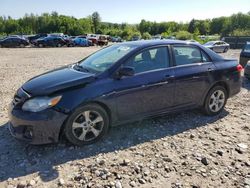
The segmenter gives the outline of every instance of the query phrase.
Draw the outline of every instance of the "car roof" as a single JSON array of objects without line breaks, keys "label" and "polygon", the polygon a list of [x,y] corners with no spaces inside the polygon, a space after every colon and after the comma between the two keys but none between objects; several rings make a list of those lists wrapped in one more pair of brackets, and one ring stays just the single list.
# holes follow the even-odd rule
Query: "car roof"
[{"label": "car roof", "polygon": [[118,45],[123,46],[121,45],[128,46],[133,46],[137,49],[142,49],[153,46],[168,45],[174,44],[181,45],[187,45],[192,44],[190,45],[196,46],[200,48],[204,51],[211,57],[213,61],[218,61],[222,59],[222,57],[217,54],[211,50],[210,50],[202,45],[198,43],[194,42],[185,41],[179,40],[175,40],[166,39],[162,40],[146,40],[134,41],[124,42],[119,44],[115,44],[113,45]]},{"label": "car roof", "polygon": [[139,46],[144,47],[157,45],[161,45],[178,44],[192,44],[197,45],[197,43],[188,41],[177,40],[173,40],[168,39],[164,40],[146,40],[132,41],[121,43],[124,45],[138,46],[139,48]]}]

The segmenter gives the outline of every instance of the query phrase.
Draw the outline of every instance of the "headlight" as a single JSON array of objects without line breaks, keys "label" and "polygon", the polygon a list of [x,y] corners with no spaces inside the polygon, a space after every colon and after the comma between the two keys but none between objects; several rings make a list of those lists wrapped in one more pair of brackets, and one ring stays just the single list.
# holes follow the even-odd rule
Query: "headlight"
[{"label": "headlight", "polygon": [[59,96],[55,97],[39,97],[31,99],[25,102],[22,107],[22,110],[27,111],[34,112],[38,112],[48,108],[54,106],[60,101],[61,97],[62,96]]}]

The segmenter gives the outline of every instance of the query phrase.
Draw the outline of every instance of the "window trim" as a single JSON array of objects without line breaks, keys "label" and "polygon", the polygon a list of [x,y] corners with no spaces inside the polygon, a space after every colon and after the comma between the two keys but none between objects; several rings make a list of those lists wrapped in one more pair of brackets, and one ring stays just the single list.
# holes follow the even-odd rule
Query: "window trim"
[{"label": "window trim", "polygon": [[[187,45],[183,44],[173,44],[172,46],[171,44],[172,59],[174,68],[175,67],[180,67],[185,66],[196,65],[200,65],[212,62],[211,57],[202,49],[197,46],[188,44]],[[188,64],[178,65],[176,64],[176,60],[174,52],[174,47],[189,47],[198,49],[200,51],[201,59],[202,61],[198,63],[194,63]],[[203,53],[208,57],[209,61],[204,62],[202,56],[203,58],[202,54]]]},{"label": "window trim", "polygon": [[[171,50],[170,45],[159,45],[155,46],[151,46],[141,49],[137,51],[129,57],[128,57],[124,63],[122,63],[120,67],[124,66],[130,59],[135,57],[144,51],[158,48],[165,48],[168,54],[169,63],[169,67],[154,69],[142,72],[136,73],[133,75],[135,76],[144,74],[158,71],[167,70],[173,67],[174,67],[173,60],[171,53]],[[118,69],[119,71],[119,68]]]}]

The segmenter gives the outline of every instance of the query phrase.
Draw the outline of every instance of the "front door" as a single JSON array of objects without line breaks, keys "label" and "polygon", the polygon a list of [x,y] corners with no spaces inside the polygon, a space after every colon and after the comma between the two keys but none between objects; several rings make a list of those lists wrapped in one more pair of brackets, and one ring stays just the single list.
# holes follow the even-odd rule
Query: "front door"
[{"label": "front door", "polygon": [[129,66],[135,69],[135,76],[124,77],[120,80],[114,80],[114,84],[116,84],[115,99],[116,102],[118,115],[120,120],[125,120],[128,118],[135,116],[149,115],[155,112],[168,109],[173,105],[174,85],[173,76],[174,73],[173,68],[170,67],[169,54],[167,47],[157,47],[148,49],[141,52],[136,55],[122,66]]}]

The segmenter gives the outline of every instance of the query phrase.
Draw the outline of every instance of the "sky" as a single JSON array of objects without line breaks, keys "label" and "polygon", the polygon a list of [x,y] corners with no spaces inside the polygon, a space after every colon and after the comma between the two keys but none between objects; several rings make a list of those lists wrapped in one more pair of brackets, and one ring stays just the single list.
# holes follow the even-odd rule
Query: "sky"
[{"label": "sky", "polygon": [[162,22],[163,21],[189,22],[192,18],[199,19],[204,19],[225,16],[230,16],[231,14],[241,12],[246,13],[250,11],[250,0],[0,0],[0,16],[10,16],[14,18],[18,18],[23,17],[25,13],[29,13],[40,14],[45,12],[50,13],[55,10],[60,14],[82,18],[92,14],[95,11],[99,12],[103,22],[122,23],[128,23],[132,24],[139,23],[143,19],[150,21]]}]

